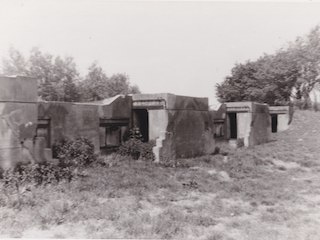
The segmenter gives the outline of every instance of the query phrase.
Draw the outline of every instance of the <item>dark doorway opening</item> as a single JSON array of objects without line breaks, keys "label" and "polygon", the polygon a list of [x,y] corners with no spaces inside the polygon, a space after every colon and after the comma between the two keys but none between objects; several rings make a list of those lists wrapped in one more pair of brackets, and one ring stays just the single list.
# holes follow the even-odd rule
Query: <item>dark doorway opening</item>
[{"label": "dark doorway opening", "polygon": [[228,113],[229,120],[230,124],[230,139],[237,139],[237,114],[235,113]]},{"label": "dark doorway opening", "polygon": [[271,123],[272,131],[273,133],[277,132],[278,120],[278,115],[276,114],[271,114]]},{"label": "dark doorway opening", "polygon": [[107,154],[111,153],[115,151],[119,148],[123,141],[125,133],[128,131],[129,121],[129,119],[100,119],[99,131],[100,139],[100,150],[102,154]]},{"label": "dark doorway opening", "polygon": [[134,127],[138,127],[142,136],[142,140],[145,142],[148,142],[149,140],[149,124],[148,113],[147,109],[135,109],[134,112]]},{"label": "dark doorway opening", "polygon": [[38,119],[38,122],[36,132],[36,137],[41,137],[45,138],[46,148],[50,148],[51,146],[51,138],[50,123],[50,119]]}]

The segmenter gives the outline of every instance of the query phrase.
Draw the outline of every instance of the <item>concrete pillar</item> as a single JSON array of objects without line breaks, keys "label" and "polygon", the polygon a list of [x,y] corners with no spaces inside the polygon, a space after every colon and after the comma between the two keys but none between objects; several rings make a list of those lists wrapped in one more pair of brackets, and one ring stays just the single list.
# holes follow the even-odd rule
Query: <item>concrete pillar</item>
[{"label": "concrete pillar", "polygon": [[37,119],[37,83],[36,79],[21,77],[0,77],[0,143],[1,141],[0,150],[0,168],[7,169],[15,166],[19,162],[29,162],[34,160],[32,154],[33,150],[32,145],[33,138],[36,133]]}]

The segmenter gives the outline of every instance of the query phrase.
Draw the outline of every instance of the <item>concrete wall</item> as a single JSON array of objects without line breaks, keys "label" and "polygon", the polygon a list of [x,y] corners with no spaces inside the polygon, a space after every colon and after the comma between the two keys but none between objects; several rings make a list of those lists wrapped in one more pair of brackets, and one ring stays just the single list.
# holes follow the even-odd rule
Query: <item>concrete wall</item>
[{"label": "concrete wall", "polygon": [[187,96],[183,96],[171,94],[167,94],[167,109],[172,110],[192,110],[203,111],[207,111],[209,110],[208,103],[208,98],[191,97]]},{"label": "concrete wall", "polygon": [[[228,138],[227,133],[228,135],[228,130],[226,122],[227,121],[226,108],[226,104],[221,104],[217,110],[209,110],[210,120],[210,124],[212,129],[214,129],[214,135],[221,140],[229,139]],[[222,132],[222,137],[221,135]]]},{"label": "concrete wall", "polygon": [[[167,93],[159,94],[137,94],[130,96],[119,96],[92,103],[37,102],[37,80],[21,77],[0,77],[0,139],[1,143],[0,152],[0,168],[8,168],[13,166],[18,162],[30,162],[43,161],[46,157],[44,151],[46,140],[42,137],[35,137],[38,119],[47,119],[50,124],[50,144],[65,138],[73,139],[79,136],[84,136],[93,142],[96,152],[100,152],[100,137],[105,140],[99,126],[102,120],[106,121],[102,124],[108,124],[108,120],[116,120],[112,124],[121,124],[121,135],[127,127],[122,122],[132,122],[132,109],[144,109],[148,110],[149,140],[156,140],[154,151],[158,160],[193,157],[214,152],[215,147],[214,132],[214,120],[225,120],[225,133],[228,138],[228,121],[226,112],[237,112],[237,138],[243,140],[245,146],[251,146],[269,141],[271,129],[270,124],[270,115],[267,105],[249,102],[233,103],[226,103],[217,111],[209,111],[207,98],[199,98],[175,95]],[[271,108],[272,111],[278,111],[278,127],[278,131],[285,130],[290,122],[289,112],[286,108],[284,113],[279,113],[281,109]],[[110,142],[117,142],[118,135],[114,135]]]},{"label": "concrete wall", "polygon": [[221,104],[218,109],[214,110],[210,109],[209,111],[212,118],[212,119],[216,120],[214,119],[225,119],[226,117],[226,112],[227,108],[226,104]]},{"label": "concrete wall", "polygon": [[1,144],[0,149],[0,168],[7,169],[14,166],[19,162],[34,162],[42,160],[37,158],[39,149],[37,147],[39,139],[34,138],[36,129],[37,119],[37,107],[36,103],[37,99],[37,84],[36,79],[21,77],[0,77],[0,140]]},{"label": "concrete wall", "polygon": [[159,109],[161,110],[148,110],[149,118],[149,140],[155,140],[160,137],[161,133],[167,131],[168,122],[169,120],[168,111],[164,109]]},{"label": "concrete wall", "polygon": [[277,131],[279,132],[287,130],[291,121],[291,117],[293,116],[290,117],[291,112],[290,112],[291,110],[289,106],[269,106],[270,114],[277,114],[278,118],[278,122]]},{"label": "concrete wall", "polygon": [[165,117],[167,114],[167,119],[161,123],[167,123],[167,127],[165,124],[159,125],[165,131],[156,131],[160,135],[156,139],[157,144],[154,150],[156,156],[156,160],[161,161],[172,160],[180,158],[187,158],[199,156],[212,153],[215,147],[215,143],[213,135],[213,129],[209,125],[210,118],[208,112],[203,111],[185,110],[163,110],[164,114],[161,116]]},{"label": "concrete wall", "polygon": [[244,146],[248,146],[253,145],[250,141],[250,136],[252,129],[250,123],[251,125],[252,119],[252,113],[250,112],[239,112],[241,113],[237,113],[237,138],[243,140],[244,144]]},{"label": "concrete wall", "polygon": [[270,140],[271,132],[271,125],[269,109],[267,104],[262,104],[254,103],[253,105],[253,109],[251,127],[252,128],[250,138],[249,146],[252,146],[268,142]]},{"label": "concrete wall", "polygon": [[158,161],[169,160],[171,159],[193,157],[213,152],[215,147],[213,135],[212,120],[208,110],[208,99],[173,95],[174,94],[139,94],[137,95],[133,95],[133,105],[140,109],[144,108],[148,110],[149,124],[149,140],[156,140],[156,145],[154,148],[154,152]]},{"label": "concrete wall", "polygon": [[184,110],[168,110],[168,121],[167,132],[171,133],[172,146],[174,146],[174,153],[177,158],[185,158],[198,156],[211,153],[214,151],[215,144],[214,146],[213,130],[209,126],[209,116],[208,112],[204,111]]},{"label": "concrete wall", "polygon": [[127,95],[118,95],[112,98],[100,101],[98,104],[95,104],[99,106],[99,116],[100,118],[109,119],[129,119],[131,118],[132,108],[132,97]]},{"label": "concrete wall", "polygon": [[98,152],[100,144],[99,135],[99,121],[98,106],[92,105],[82,104],[76,103],[54,102],[38,102],[38,109],[39,119],[50,119],[50,124],[51,146],[55,141],[59,141],[64,138],[68,138],[73,139],[82,135],[92,141],[95,146],[95,151]]},{"label": "concrete wall", "polygon": [[289,127],[289,114],[278,114],[278,129],[277,127],[278,132],[284,131],[288,129]]},{"label": "concrete wall", "polygon": [[[159,106],[162,105],[163,109],[178,110],[195,110],[208,111],[208,100],[207,98],[203,98],[184,96],[176,95],[168,93],[161,93],[157,94],[136,94],[132,95],[132,98],[133,102],[144,101],[145,101],[142,107],[149,108],[151,107],[149,106],[155,106],[151,104],[157,102],[155,101],[159,101]],[[149,103],[147,102],[150,101]]]},{"label": "concrete wall", "polygon": [[50,124],[51,146],[55,141],[59,141],[65,138],[74,139],[81,136],[88,138],[95,145],[95,152],[100,152],[100,139],[104,138],[104,134],[99,127],[100,123],[100,119],[131,119],[131,112],[132,98],[129,96],[121,96],[119,95],[112,98],[90,103],[78,103],[56,102],[39,102],[38,107],[39,119],[50,119]]},{"label": "concrete wall", "polygon": [[[237,138],[239,141],[243,141],[244,146],[248,147],[264,143],[269,141],[270,137],[271,128],[271,124],[268,105],[266,104],[260,104],[252,102],[229,102],[231,103],[226,103],[227,107],[227,112],[235,112],[237,116]],[[230,136],[230,124],[227,118],[226,125],[227,123],[227,133],[228,139]]]},{"label": "concrete wall", "polygon": [[14,102],[27,102],[34,103],[36,102],[38,97],[37,94],[37,80],[32,78],[19,76],[15,77],[10,77],[0,76],[0,95],[1,101]]}]

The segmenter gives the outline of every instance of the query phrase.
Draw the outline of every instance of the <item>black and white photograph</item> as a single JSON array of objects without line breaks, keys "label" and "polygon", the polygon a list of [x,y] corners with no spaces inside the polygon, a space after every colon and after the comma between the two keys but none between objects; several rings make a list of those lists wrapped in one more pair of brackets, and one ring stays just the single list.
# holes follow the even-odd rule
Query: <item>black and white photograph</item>
[{"label": "black and white photograph", "polygon": [[0,239],[156,239],[243,240],[320,240],[320,1],[179,1],[43,0],[0,0]]}]

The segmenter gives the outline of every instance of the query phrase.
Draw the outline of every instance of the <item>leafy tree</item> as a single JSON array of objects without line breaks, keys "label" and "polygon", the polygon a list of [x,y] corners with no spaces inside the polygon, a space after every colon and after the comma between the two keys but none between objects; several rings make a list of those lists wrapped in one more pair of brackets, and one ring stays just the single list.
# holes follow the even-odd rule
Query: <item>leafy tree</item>
[{"label": "leafy tree", "polygon": [[28,75],[30,75],[38,79],[39,83],[44,83],[50,81],[50,82],[54,81],[54,74],[53,59],[54,59],[53,55],[47,53],[43,53],[37,48],[33,48],[31,51],[29,59],[29,64]]},{"label": "leafy tree", "polygon": [[100,100],[106,98],[110,97],[109,96],[107,89],[107,83],[108,79],[106,75],[101,67],[97,65],[97,62],[95,62],[88,68],[88,73],[85,78],[80,84],[81,88],[82,98],[83,101],[95,101]]},{"label": "leafy tree", "polygon": [[31,49],[30,57],[26,60],[18,50],[11,48],[9,51],[9,59],[3,59],[3,73],[7,75],[26,75],[38,79],[38,93],[41,99],[49,101],[79,101],[79,96],[77,84],[79,78],[79,74],[76,68],[73,58],[67,57],[63,59],[59,56],[55,57],[53,55],[46,53],[42,53],[39,49],[35,48]]},{"label": "leafy tree", "polygon": [[114,96],[118,94],[128,94],[129,92],[129,84],[128,76],[124,74],[114,74],[108,79],[107,86],[108,92],[110,97]]},{"label": "leafy tree", "polygon": [[57,83],[54,78],[53,55],[47,53],[43,53],[37,48],[33,48],[30,55],[29,59],[29,63],[28,76],[32,76],[38,80],[38,93],[41,99],[49,101],[59,101],[59,95],[56,87]]},{"label": "leafy tree", "polygon": [[114,96],[118,94],[134,94],[141,93],[139,87],[136,85],[131,85],[129,80],[129,76],[125,74],[119,73],[111,76],[108,80],[107,86],[108,92],[110,97]]},{"label": "leafy tree", "polygon": [[320,27],[319,25],[311,30],[309,34],[303,37],[298,37],[294,43],[290,45],[289,51],[294,52],[296,61],[298,61],[300,68],[300,75],[295,85],[296,94],[295,97],[302,102],[302,108],[306,108],[310,107],[310,93],[313,89],[317,89],[320,83]]},{"label": "leafy tree", "polygon": [[275,55],[265,55],[256,61],[249,61],[244,64],[237,64],[232,70],[231,76],[227,76],[224,82],[216,85],[217,89],[217,95],[220,101],[255,101],[265,103],[272,105],[279,105],[289,103],[293,86],[298,76],[298,71],[295,62],[290,61],[290,56],[285,51],[280,51]]},{"label": "leafy tree", "polygon": [[140,93],[139,88],[135,85],[130,85],[129,79],[127,75],[123,74],[115,74],[108,78],[102,68],[98,65],[96,61],[89,67],[89,71],[87,75],[80,85],[81,85],[82,101],[93,101],[100,100],[106,98],[112,97],[119,94]]},{"label": "leafy tree", "polygon": [[[226,77],[224,82],[216,85],[217,96],[221,102],[228,101],[254,101],[276,105],[288,104],[292,97],[308,102],[310,93],[319,84],[320,80],[319,74],[320,72],[320,27],[316,26],[305,38],[298,38],[295,42],[290,44],[286,49],[282,49],[273,54],[266,54],[255,61],[249,61],[243,64],[238,64],[231,70],[231,75]],[[292,93],[295,88],[295,94]]]},{"label": "leafy tree", "polygon": [[63,59],[58,56],[58,57],[55,58],[55,61],[53,66],[54,80],[53,82],[56,83],[57,89],[58,89],[59,101],[74,102],[79,101],[80,99],[80,94],[78,88],[79,74],[76,68],[76,65],[72,57],[66,57]]},{"label": "leafy tree", "polygon": [[23,75],[33,77],[38,79],[38,94],[41,99],[48,101],[64,101],[68,102],[83,101],[95,101],[114,96],[118,94],[140,93],[138,86],[130,84],[128,76],[124,74],[115,74],[108,78],[101,67],[95,62],[88,68],[88,73],[82,81],[73,58],[69,57],[62,58],[59,56],[54,56],[48,53],[44,53],[37,48],[31,50],[29,58],[26,59],[18,50],[11,48],[9,51],[9,56],[7,59],[3,59],[3,74],[10,75]]},{"label": "leafy tree", "polygon": [[23,57],[22,53],[15,49],[11,47],[9,50],[9,58],[7,59],[3,59],[2,66],[2,72],[8,75],[20,75],[18,74],[24,75],[28,75],[28,64],[27,60]]},{"label": "leafy tree", "polygon": [[136,85],[130,85],[129,88],[129,93],[132,94],[137,94],[141,93],[141,92],[138,86]]}]

